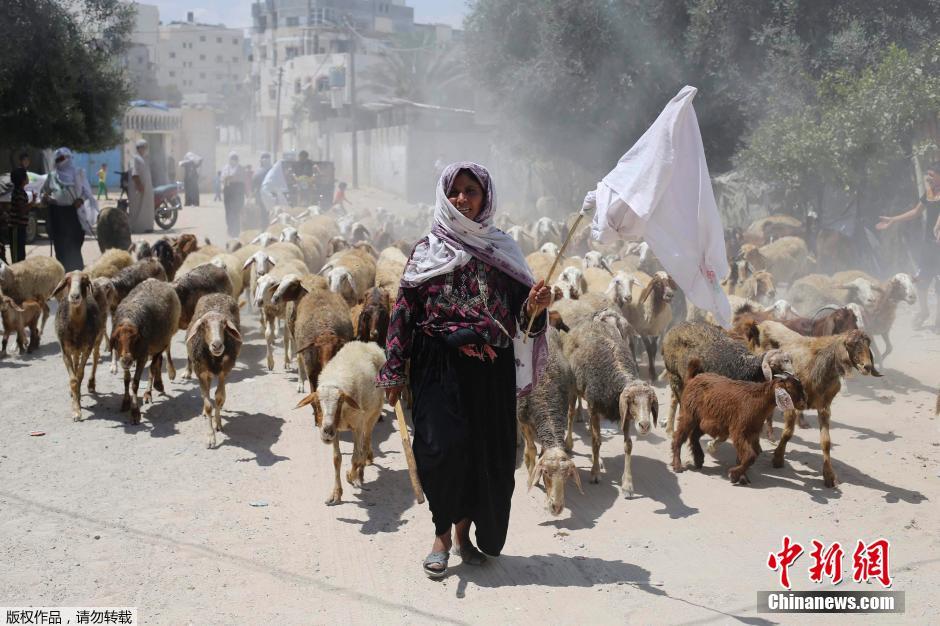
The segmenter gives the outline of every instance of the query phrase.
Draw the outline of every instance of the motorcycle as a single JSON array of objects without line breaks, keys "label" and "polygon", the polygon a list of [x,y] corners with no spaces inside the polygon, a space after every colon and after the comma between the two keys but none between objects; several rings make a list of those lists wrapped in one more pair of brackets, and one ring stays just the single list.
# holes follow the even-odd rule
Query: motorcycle
[{"label": "motorcycle", "polygon": [[[181,199],[182,183],[178,180],[177,182],[159,186],[154,188],[154,206],[155,212],[154,221],[162,230],[168,230],[174,226],[177,221],[179,212],[183,207]],[[129,208],[128,194],[129,172],[119,172],[121,193],[117,202],[118,207],[127,212]]]}]

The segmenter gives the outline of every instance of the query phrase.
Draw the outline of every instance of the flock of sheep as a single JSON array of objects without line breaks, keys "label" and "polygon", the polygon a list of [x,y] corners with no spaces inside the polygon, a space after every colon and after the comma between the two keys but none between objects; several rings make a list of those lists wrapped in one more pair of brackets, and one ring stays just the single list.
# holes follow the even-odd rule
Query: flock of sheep
[{"label": "flock of sheep", "polygon": [[[769,217],[727,237],[733,272],[724,285],[733,305],[733,328],[721,330],[709,316],[691,306],[644,242],[601,247],[589,241],[586,227],[573,235],[571,251],[553,285],[555,300],[550,311],[550,356],[544,374],[530,396],[519,400],[518,416],[530,486],[542,482],[551,514],[563,512],[568,478],[582,486],[571,452],[582,401],[586,407],[592,444],[591,482],[599,482],[602,418],[618,423],[624,438],[625,467],[620,482],[625,497],[633,495],[632,434],[648,435],[659,421],[656,360],[660,351],[672,394],[665,432],[672,434],[673,468],[682,472],[681,447],[689,443],[696,468],[703,464],[702,434],[711,436],[710,450],[727,439],[736,447],[738,463],[727,472],[734,483],[749,481],[746,472],[760,451],[761,432],[772,441],[774,409],[784,411],[784,429],[773,455],[773,467],[782,467],[787,444],[805,408],[818,411],[824,482],[830,488],[837,482],[830,460],[830,405],[849,371],[880,377],[876,366],[891,350],[889,335],[898,304],[915,302],[913,281],[904,273],[882,282],[861,272],[845,271],[832,275],[812,274],[814,261],[790,218]],[[311,405],[322,441],[333,446],[334,483],[327,504],[341,501],[339,430],[353,431],[354,451],[346,482],[361,487],[364,467],[373,461],[371,434],[381,414],[385,394],[373,382],[383,363],[390,308],[412,244],[427,231],[431,216],[426,206],[408,220],[380,209],[338,214],[311,209],[281,209],[266,231],[247,231],[221,248],[188,234],[133,244],[130,250],[110,249],[83,270],[66,274],[56,260],[36,255],[13,265],[0,264],[0,310],[4,325],[3,355],[14,333],[20,352],[35,350],[50,311],[47,300],[57,298],[55,327],[70,384],[73,419],[82,418],[81,393],[87,362],[92,361],[86,390],[93,394],[100,351],[111,351],[111,372],[124,369],[123,407],[134,424],[141,418],[140,379],[149,363],[149,385],[141,400],[151,403],[153,390],[164,392],[163,361],[171,381],[177,376],[170,350],[176,332],[185,332],[186,378],[198,378],[211,448],[221,431],[226,379],[238,360],[243,338],[241,307],[256,310],[266,342],[266,366],[273,371],[280,337],[284,371],[296,370],[300,406]],[[502,216],[498,224],[520,244],[536,277],[546,276],[568,225],[545,217],[523,225]],[[637,354],[645,350],[648,372],[641,376]],[[884,338],[884,352],[873,351],[872,335]],[[777,299],[777,285],[786,284],[788,300]]]}]

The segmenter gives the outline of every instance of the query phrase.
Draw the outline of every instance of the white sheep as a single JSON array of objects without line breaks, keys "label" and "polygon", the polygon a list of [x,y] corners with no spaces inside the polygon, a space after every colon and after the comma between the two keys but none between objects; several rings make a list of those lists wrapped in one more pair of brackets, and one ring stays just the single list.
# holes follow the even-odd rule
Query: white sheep
[{"label": "white sheep", "polygon": [[346,475],[347,482],[355,487],[362,487],[364,467],[372,461],[372,433],[380,415],[384,400],[384,391],[376,386],[374,381],[386,358],[383,349],[375,344],[355,341],[345,344],[320,372],[317,388],[298,403],[297,407],[312,405],[322,442],[333,445],[334,486],[326,505],[340,504],[343,492],[340,478],[341,458],[338,432],[348,430],[353,432],[354,445],[351,468]]}]

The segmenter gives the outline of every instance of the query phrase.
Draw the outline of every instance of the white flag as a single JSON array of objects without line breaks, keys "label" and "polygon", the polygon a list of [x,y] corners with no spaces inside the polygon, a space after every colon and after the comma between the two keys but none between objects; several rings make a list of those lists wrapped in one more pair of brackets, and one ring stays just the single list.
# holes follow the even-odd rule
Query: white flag
[{"label": "white flag", "polygon": [[700,132],[692,101],[698,90],[686,85],[668,104],[653,124],[598,185],[596,192],[596,211],[592,226],[592,238],[606,244],[622,238],[643,238],[692,303],[712,313],[722,326],[729,327],[731,320],[730,304],[719,283],[730,271],[726,256],[723,228],[713,193]]}]

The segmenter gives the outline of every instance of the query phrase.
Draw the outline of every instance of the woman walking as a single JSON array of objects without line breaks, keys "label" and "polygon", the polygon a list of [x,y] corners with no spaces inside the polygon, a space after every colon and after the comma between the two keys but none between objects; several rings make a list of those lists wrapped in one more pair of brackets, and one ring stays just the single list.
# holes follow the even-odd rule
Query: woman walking
[{"label": "woman walking", "polygon": [[229,156],[228,163],[221,172],[222,190],[228,236],[235,239],[241,231],[241,215],[244,208],[246,191],[244,170],[239,163],[239,159],[236,153],[232,152]]},{"label": "woman walking", "polygon": [[[86,232],[91,232],[90,216],[97,212],[97,206],[84,170],[75,167],[72,162],[72,152],[63,146],[54,152],[54,168],[47,176],[40,193],[46,200],[48,208],[48,230],[53,243],[56,258],[63,266],[66,272],[81,270],[84,266],[81,249]],[[81,213],[86,202],[91,210],[85,213]]]},{"label": "woman walking", "polygon": [[[493,225],[496,202],[495,188],[487,170],[476,163],[462,162],[445,167],[438,184],[434,224],[429,235],[416,244],[402,277],[398,298],[392,310],[387,345],[388,360],[377,380],[393,405],[407,383],[413,395],[414,450],[420,479],[429,503],[435,528],[432,548],[422,565],[430,578],[444,577],[451,548],[466,564],[481,565],[488,555],[499,556],[507,535],[516,457],[516,397],[530,392],[547,354],[544,313],[552,294],[542,281],[536,284],[517,243]],[[536,318],[531,341],[521,340],[530,318]],[[471,523],[479,549],[470,540]],[[410,358],[410,378],[406,379],[405,367]]]}]

